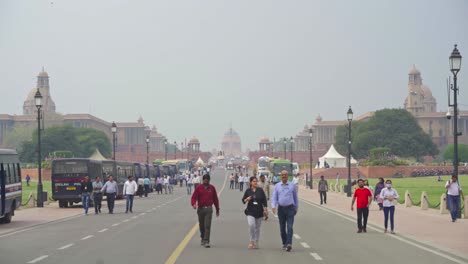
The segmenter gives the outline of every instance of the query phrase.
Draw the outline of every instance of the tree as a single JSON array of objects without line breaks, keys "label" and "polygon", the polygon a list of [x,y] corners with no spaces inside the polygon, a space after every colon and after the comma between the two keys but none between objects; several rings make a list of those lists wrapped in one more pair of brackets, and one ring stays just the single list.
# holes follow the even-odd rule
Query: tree
[{"label": "tree", "polygon": [[[468,160],[468,145],[462,144],[458,144],[458,161],[461,162],[467,162]],[[453,162],[454,156],[454,146],[453,144],[449,144],[445,149],[443,153],[443,156],[445,160],[452,160]]]},{"label": "tree", "polygon": [[[419,158],[426,155],[436,155],[438,151],[437,147],[432,141],[429,135],[424,132],[415,119],[409,112],[403,109],[386,109],[377,111],[373,117],[366,121],[356,121],[352,123],[352,155],[357,158],[362,158],[366,157],[371,149],[381,147],[389,148],[393,154],[403,157],[414,157]],[[336,146],[338,150],[347,153],[347,126],[342,126],[337,129],[336,138]]]},{"label": "tree", "polygon": [[[73,153],[74,157],[87,158],[98,148],[104,156],[110,156],[111,150],[110,142],[104,132],[91,128],[76,128],[69,125],[64,126],[55,126],[45,129],[41,137],[41,155],[43,159],[51,153],[58,151],[68,151]],[[35,162],[37,159],[37,137],[33,137],[30,141],[23,142],[19,153],[21,161],[26,162]],[[37,130],[33,132],[37,134]]]},{"label": "tree", "polygon": [[32,139],[34,128],[30,126],[21,124],[19,124],[14,126],[12,130],[8,132],[9,133],[5,136],[4,143],[7,148],[13,149],[17,149],[17,151],[21,151],[22,143],[26,141],[30,141]]}]

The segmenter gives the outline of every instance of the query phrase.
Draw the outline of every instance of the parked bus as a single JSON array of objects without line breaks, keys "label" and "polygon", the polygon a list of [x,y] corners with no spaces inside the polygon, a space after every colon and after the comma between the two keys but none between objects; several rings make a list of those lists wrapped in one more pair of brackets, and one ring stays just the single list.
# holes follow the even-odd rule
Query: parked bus
[{"label": "parked bus", "polygon": [[52,160],[52,199],[58,201],[60,208],[71,206],[75,203],[81,202],[81,182],[83,182],[85,176],[89,176],[91,180],[98,176],[101,177],[103,172],[102,166],[102,162],[96,160],[75,158],[73,159]]},{"label": "parked bus", "polygon": [[18,156],[15,150],[5,149],[0,149],[0,195],[1,199],[0,204],[0,223],[10,223],[14,214],[15,210],[21,206],[22,198],[21,171]]},{"label": "parked bus", "polygon": [[271,175],[280,175],[281,173],[281,171],[286,170],[288,173],[289,179],[287,180],[291,181],[293,177],[293,166],[290,160],[276,159],[270,159],[269,164],[269,170],[271,173]]}]

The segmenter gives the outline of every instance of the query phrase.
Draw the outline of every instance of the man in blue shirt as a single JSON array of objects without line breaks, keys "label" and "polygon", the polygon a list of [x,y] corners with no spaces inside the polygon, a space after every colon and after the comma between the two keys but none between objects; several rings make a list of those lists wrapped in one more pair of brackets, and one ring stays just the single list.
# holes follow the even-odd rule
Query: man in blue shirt
[{"label": "man in blue shirt", "polygon": [[293,226],[294,221],[294,217],[298,210],[298,199],[297,192],[295,186],[292,182],[288,182],[288,172],[284,170],[281,173],[281,182],[277,183],[274,187],[274,191],[271,199],[271,203],[272,209],[274,214],[278,213],[278,217],[280,226],[281,236],[283,246],[283,250],[290,252],[292,248]]},{"label": "man in blue shirt", "polygon": [[149,176],[147,175],[144,179],[144,191],[145,197],[148,197],[148,193],[150,192],[150,184],[151,182]]}]

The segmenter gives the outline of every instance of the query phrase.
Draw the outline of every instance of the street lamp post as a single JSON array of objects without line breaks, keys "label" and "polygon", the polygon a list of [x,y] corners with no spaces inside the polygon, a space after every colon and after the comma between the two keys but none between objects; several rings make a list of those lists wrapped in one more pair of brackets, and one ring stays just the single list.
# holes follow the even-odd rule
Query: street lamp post
[{"label": "street lamp post", "polygon": [[166,138],[164,142],[165,148],[165,160],[167,160],[167,143],[168,145],[167,140]]},{"label": "street lamp post", "polygon": [[181,151],[182,159],[184,159],[184,142],[181,142]]},{"label": "street lamp post", "polygon": [[291,152],[290,154],[291,158],[291,162],[293,162],[293,141],[294,139],[291,135],[290,140],[290,152]]},{"label": "street lamp post", "polygon": [[176,141],[174,141],[174,154],[176,160],[177,158],[177,146],[178,146]]},{"label": "street lamp post", "polygon": [[312,143],[313,135],[313,130],[311,127],[309,130],[309,145],[310,161],[309,159],[310,165],[310,185],[310,189],[313,189],[313,171],[313,162],[312,151],[313,147]]},{"label": "street lamp post", "polygon": [[458,165],[459,161],[458,156],[458,136],[462,135],[458,130],[458,106],[457,97],[458,93],[457,80],[457,75],[461,68],[461,63],[462,57],[458,49],[456,44],[449,58],[450,65],[450,69],[453,74],[454,82],[453,86],[451,88],[453,91],[454,97],[453,99],[454,101],[452,105],[450,105],[450,99],[449,102],[449,106],[453,106],[454,117],[453,120],[453,130],[454,152],[454,156],[453,163],[454,169],[453,174],[458,180]]},{"label": "street lamp post", "polygon": [[38,176],[37,195],[37,207],[43,207],[43,191],[42,178],[41,149],[41,118],[41,109],[43,104],[42,99],[43,98],[38,88],[37,91],[35,95],[35,104],[37,108],[38,116],[37,114],[38,128],[38,143],[37,147],[38,157]]},{"label": "street lamp post", "polygon": [[353,112],[350,106],[347,112],[348,128],[348,157],[347,161],[348,171],[347,196],[350,197],[351,197],[351,128],[353,127],[351,127],[353,116]]},{"label": "street lamp post", "polygon": [[116,159],[115,155],[116,149],[116,137],[117,127],[115,122],[112,122],[111,130],[113,137],[112,143],[113,147],[113,155],[112,159],[114,160]]},{"label": "street lamp post", "polygon": [[150,138],[148,134],[146,137],[147,156],[146,159],[146,163],[149,164],[149,148]]},{"label": "street lamp post", "polygon": [[288,158],[287,157],[287,153],[286,155],[287,149],[287,139],[285,138],[283,139],[284,147],[284,159]]}]

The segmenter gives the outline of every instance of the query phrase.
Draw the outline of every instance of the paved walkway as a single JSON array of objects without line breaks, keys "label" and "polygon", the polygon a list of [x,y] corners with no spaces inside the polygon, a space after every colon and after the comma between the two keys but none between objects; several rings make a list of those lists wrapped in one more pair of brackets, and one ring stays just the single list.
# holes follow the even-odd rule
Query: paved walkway
[{"label": "paved walkway", "polygon": [[[425,211],[415,207],[407,208],[402,205],[398,204],[395,213],[395,232],[406,237],[428,244],[432,246],[464,257],[468,257],[468,246],[466,242],[468,237],[468,219],[460,219],[456,222],[452,223],[449,215],[441,215],[438,210],[430,209]],[[323,206],[356,219],[356,213],[350,210],[351,203],[351,199],[340,193],[328,192],[327,204]],[[382,211],[379,211],[377,204],[373,203],[370,208],[369,223],[373,224],[383,229],[384,217]],[[306,189],[304,186],[300,186],[299,194],[300,198],[318,205],[320,204],[320,198],[317,190]]]}]

